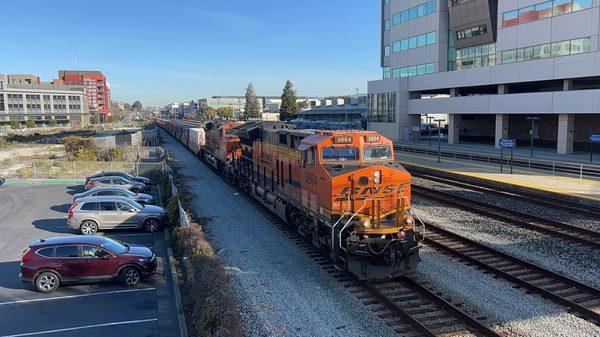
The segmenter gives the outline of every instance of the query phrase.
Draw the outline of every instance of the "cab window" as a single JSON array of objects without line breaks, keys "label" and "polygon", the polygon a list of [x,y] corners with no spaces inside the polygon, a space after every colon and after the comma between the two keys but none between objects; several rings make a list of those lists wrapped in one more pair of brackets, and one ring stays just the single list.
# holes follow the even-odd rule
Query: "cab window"
[{"label": "cab window", "polygon": [[322,148],[322,161],[358,161],[358,149],[353,147],[344,147],[342,148],[331,147],[327,148]]},{"label": "cab window", "polygon": [[389,146],[372,146],[370,147],[366,147],[364,150],[364,160],[387,160],[392,158],[392,154],[391,150]]},{"label": "cab window", "polygon": [[316,162],[316,153],[314,148],[312,147],[302,152],[303,158],[303,162],[308,165],[315,166]]},{"label": "cab window", "polygon": [[104,250],[94,246],[83,246],[82,249],[83,257],[88,258],[102,258],[110,254]]}]

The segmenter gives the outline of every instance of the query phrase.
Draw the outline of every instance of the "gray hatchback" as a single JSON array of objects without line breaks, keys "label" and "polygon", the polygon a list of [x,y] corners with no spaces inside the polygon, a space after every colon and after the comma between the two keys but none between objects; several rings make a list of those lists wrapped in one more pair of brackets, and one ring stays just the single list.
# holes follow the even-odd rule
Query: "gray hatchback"
[{"label": "gray hatchback", "polygon": [[68,212],[67,226],[72,229],[78,230],[81,234],[90,235],[95,234],[98,230],[107,229],[119,229],[142,228],[149,232],[154,232],[160,229],[161,226],[166,223],[166,211],[161,207],[150,205],[142,205],[132,200],[125,197],[113,196],[99,196],[79,199],[71,206]]}]

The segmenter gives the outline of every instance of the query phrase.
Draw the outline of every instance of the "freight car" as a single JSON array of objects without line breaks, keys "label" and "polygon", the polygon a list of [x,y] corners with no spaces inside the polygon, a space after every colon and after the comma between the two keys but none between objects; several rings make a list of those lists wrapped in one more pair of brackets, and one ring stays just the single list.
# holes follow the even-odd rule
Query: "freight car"
[{"label": "freight car", "polygon": [[282,123],[257,122],[237,123],[206,123],[206,143],[197,154],[230,180],[245,190],[319,248],[329,254],[337,267],[346,270],[360,279],[379,279],[404,275],[415,271],[419,262],[419,243],[422,239],[422,227],[417,224],[410,207],[410,174],[394,160],[393,145],[390,140],[372,131],[328,131],[304,129],[296,129],[293,125]]}]

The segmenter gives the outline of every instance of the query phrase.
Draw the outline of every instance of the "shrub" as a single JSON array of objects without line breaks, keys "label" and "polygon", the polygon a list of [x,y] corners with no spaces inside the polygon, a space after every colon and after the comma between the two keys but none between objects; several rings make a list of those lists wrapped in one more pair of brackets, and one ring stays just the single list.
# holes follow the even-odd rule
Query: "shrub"
[{"label": "shrub", "polygon": [[201,228],[195,224],[185,227],[178,227],[173,230],[173,239],[174,249],[177,254],[185,258],[186,264],[186,270],[189,275],[188,294],[184,298],[184,304],[189,327],[195,336],[216,337],[236,337],[245,335],[241,327],[241,319],[233,298],[229,290],[228,277],[222,265],[216,256],[212,247],[205,237]]},{"label": "shrub", "polygon": [[52,127],[56,127],[58,123],[57,122],[55,119],[50,119],[48,123],[49,126]]},{"label": "shrub", "polygon": [[10,123],[10,127],[13,129],[20,129],[21,127],[20,122],[16,120],[11,120]]},{"label": "shrub", "polygon": [[180,218],[178,200],[179,199],[175,196],[170,198],[167,204],[167,212],[170,226],[177,226],[179,222]]},{"label": "shrub", "polygon": [[37,125],[36,124],[34,120],[28,119],[25,123],[26,127],[29,128],[33,128]]},{"label": "shrub", "polygon": [[123,149],[118,147],[107,149],[105,159],[108,161],[123,161],[124,159],[124,154]]},{"label": "shrub", "polygon": [[90,160],[94,161],[98,160],[98,151],[95,143],[92,139],[76,136],[68,136],[61,139],[61,143],[65,146],[65,151],[69,157],[84,160]]},{"label": "shrub", "polygon": [[33,176],[33,172],[31,168],[27,167],[23,167],[16,170],[17,176],[21,179],[31,179]]}]

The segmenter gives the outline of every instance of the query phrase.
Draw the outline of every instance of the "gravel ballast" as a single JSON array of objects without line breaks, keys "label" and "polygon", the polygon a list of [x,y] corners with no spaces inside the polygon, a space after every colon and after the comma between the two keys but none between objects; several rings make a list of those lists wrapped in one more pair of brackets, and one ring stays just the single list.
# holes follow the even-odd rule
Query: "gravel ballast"
[{"label": "gravel ballast", "polygon": [[192,202],[197,214],[211,219],[206,228],[206,232],[212,243],[218,250],[218,255],[231,275],[231,286],[242,316],[245,331],[250,336],[395,336],[395,332],[373,314],[304,252],[292,242],[241,195],[218,177],[166,132],[161,131],[162,138],[166,141],[165,147],[181,167],[178,173],[195,178],[187,180],[188,188],[197,195]]},{"label": "gravel ballast", "polygon": [[429,282],[434,289],[441,292],[442,297],[452,299],[454,304],[457,302],[465,304],[461,309],[470,313],[476,312],[485,317],[477,317],[495,330],[510,336],[537,337],[560,336],[571,337],[600,336],[600,327],[594,325],[566,312],[565,309],[535,295],[526,295],[523,291],[513,288],[512,284],[483,273],[438,252],[428,247],[424,247],[421,251],[422,262],[419,266],[419,278]]}]

